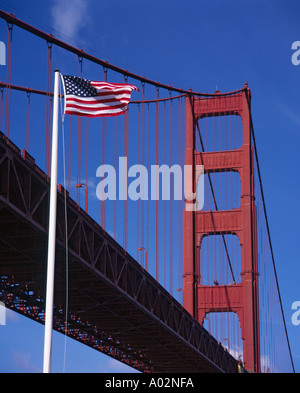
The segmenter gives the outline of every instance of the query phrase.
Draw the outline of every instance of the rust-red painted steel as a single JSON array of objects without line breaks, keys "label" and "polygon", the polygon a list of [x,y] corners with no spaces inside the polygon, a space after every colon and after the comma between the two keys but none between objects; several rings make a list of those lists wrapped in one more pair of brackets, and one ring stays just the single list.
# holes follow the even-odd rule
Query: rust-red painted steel
[{"label": "rust-red painted steel", "polygon": [[[240,208],[226,211],[189,211],[188,206],[191,202],[186,202],[186,208],[184,212],[184,307],[202,324],[206,314],[213,312],[234,312],[238,315],[241,327],[243,343],[243,356],[246,369],[256,372],[260,372],[260,350],[259,327],[258,296],[257,236],[256,229],[256,211],[253,180],[253,148],[251,144],[250,114],[249,105],[251,94],[246,84],[244,90],[232,96],[216,96],[212,98],[187,98],[186,131],[186,143],[185,164],[193,166],[195,175],[195,164],[205,165],[205,172],[237,171],[240,175],[242,187],[242,202]],[[238,236],[241,246],[241,283],[221,286],[212,286],[200,285],[199,280],[199,251],[203,237],[215,234],[227,234],[232,233]],[[208,153],[196,151],[195,136],[195,123],[200,117],[232,115],[232,114],[241,116],[243,126],[243,143],[241,149],[223,152],[212,152]]]},{"label": "rust-red painted steel", "polygon": [[[7,86],[7,84],[3,82],[0,82],[0,88],[4,88],[2,89],[9,87],[10,89],[20,91],[25,92],[29,94],[34,94],[47,96],[47,91],[40,90],[34,89],[27,87],[19,86],[15,85],[11,85]],[[53,93],[49,93],[52,97],[53,95]]]}]

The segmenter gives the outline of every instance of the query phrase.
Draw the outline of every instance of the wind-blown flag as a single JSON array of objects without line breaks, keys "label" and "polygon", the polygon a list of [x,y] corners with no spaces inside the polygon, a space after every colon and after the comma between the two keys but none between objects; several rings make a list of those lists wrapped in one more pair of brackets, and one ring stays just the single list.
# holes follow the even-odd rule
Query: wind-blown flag
[{"label": "wind-blown flag", "polygon": [[129,84],[100,82],[98,81],[92,81],[73,76],[68,76],[62,75],[65,94],[65,114],[76,115],[80,116],[93,117],[118,116],[126,112],[131,98],[131,93],[133,90],[140,91],[137,87]]}]

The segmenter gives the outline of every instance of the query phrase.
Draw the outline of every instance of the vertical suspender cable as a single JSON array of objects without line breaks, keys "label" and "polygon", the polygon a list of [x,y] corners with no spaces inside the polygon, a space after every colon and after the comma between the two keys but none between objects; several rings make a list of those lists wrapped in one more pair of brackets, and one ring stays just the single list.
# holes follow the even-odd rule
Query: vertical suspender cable
[{"label": "vertical suspender cable", "polygon": [[[123,246],[125,251],[127,251],[128,247],[128,200],[127,189],[126,192],[126,197],[123,203]],[[128,161],[128,138],[129,118],[129,112],[128,109],[125,113],[124,118],[124,155],[127,159]],[[124,76],[124,80],[126,84],[128,82],[128,78],[125,74]]]},{"label": "vertical suspender cable", "polygon": [[[141,257],[140,256],[141,252],[140,254],[139,249],[141,248],[140,243],[140,207],[139,198],[137,201],[137,236],[137,248],[136,246],[137,252],[137,261],[139,262]],[[138,104],[137,123],[137,163],[139,166],[140,162],[140,104]]]},{"label": "vertical suspender cable", "polygon": [[51,147],[50,149],[51,143],[51,89],[51,80],[52,58],[52,43],[47,42],[47,85],[46,108],[46,130],[45,153],[45,171],[48,176],[50,173],[50,155]]},{"label": "vertical suspender cable", "polygon": [[[77,145],[77,184],[78,186],[81,182],[81,135],[82,121],[81,116],[78,116],[78,126]],[[82,68],[83,58],[79,56],[78,55],[79,67],[79,77],[82,78]],[[77,187],[77,203],[80,207],[80,187]]]},{"label": "vertical suspender cable", "polygon": [[[106,149],[107,143],[106,145],[107,133],[107,121],[106,117],[103,117],[102,120],[102,164],[106,166],[106,153],[107,155]],[[106,219],[106,204],[105,200],[101,202],[101,225],[103,229],[105,229]],[[104,81],[107,82],[107,68],[103,67],[104,77]]]},{"label": "vertical suspender cable", "polygon": [[[208,258],[209,253],[210,241],[210,237],[207,237],[206,242],[207,247],[206,248],[206,255],[205,253],[206,259],[206,284],[210,284],[209,275],[210,268],[209,261],[209,256]],[[209,189],[208,184],[208,178],[209,174],[207,174],[205,180],[206,181],[205,186],[205,210],[209,210],[210,206],[210,195],[208,192]],[[209,116],[205,115],[205,144],[206,142],[205,150],[208,151],[208,131],[208,117]],[[204,151],[204,147],[203,149],[200,143],[200,151]],[[203,248],[203,241],[201,246],[200,244],[200,248],[202,246]],[[200,270],[201,268],[203,266],[200,266]]]},{"label": "vertical suspender cable", "polygon": [[46,119],[45,138],[45,172],[48,176],[48,163],[49,157],[48,153],[49,137],[49,123],[48,119],[50,115],[49,114],[49,109],[50,103],[49,105],[50,94],[50,90],[51,86],[49,86],[49,56],[50,47],[49,49],[49,44],[47,41],[47,87],[46,106]]},{"label": "vertical suspender cable", "polygon": [[[185,99],[182,98],[182,125],[181,123],[182,130],[181,145],[182,143],[181,157],[181,161],[183,166],[184,166],[185,158],[184,160],[185,145],[186,141],[185,140],[185,131],[184,133],[185,127],[185,116],[186,110]],[[182,244],[181,242],[182,248],[182,269],[181,273],[182,289],[183,289],[183,261],[184,257],[183,255],[184,251],[183,244],[183,235],[182,237]],[[183,212],[185,208],[185,200],[183,196],[182,203],[182,219],[182,236],[183,234]],[[183,301],[183,291],[181,293],[182,299],[182,303]]]},{"label": "vertical suspender cable", "polygon": [[[178,205],[178,212],[177,210],[178,218],[178,268],[177,266],[178,274],[178,279],[179,299],[181,303],[181,293],[182,295],[181,288],[182,288],[181,281],[182,274],[183,252],[183,243],[182,245],[183,237],[183,230],[182,232],[183,224],[183,209],[182,204],[179,200]],[[182,126],[182,98],[179,98],[178,103],[178,135],[177,140],[178,148],[177,146],[178,152],[178,162],[181,168],[183,174],[183,145],[181,144],[183,131]]]},{"label": "vertical suspender cable", "polygon": [[[173,292],[173,199],[174,195],[171,195],[171,190],[175,188],[171,186],[172,182],[170,178],[170,190],[169,213],[169,291],[172,296]],[[169,127],[170,131],[169,136],[169,167],[171,168],[173,165],[173,103],[170,98],[169,105]],[[172,91],[169,92],[171,98]]]},{"label": "vertical suspender cable", "polygon": [[26,93],[27,97],[27,106],[26,123],[26,150],[28,153],[29,149],[29,130],[30,112],[30,93],[28,92]]},{"label": "vertical suspender cable", "polygon": [[[167,203],[166,201],[163,201],[163,239],[164,237],[163,246],[163,251],[164,249],[163,258],[163,278],[164,288],[166,288],[166,271],[167,265],[166,267],[167,259],[167,230],[166,215],[167,211],[166,207]],[[166,153],[167,141],[166,114],[166,100],[164,103],[164,154],[163,152],[164,159],[164,163],[166,163]]]},{"label": "vertical suspender cable", "polygon": [[48,72],[49,78],[49,96],[48,98],[49,102],[49,106],[48,125],[48,172],[50,175],[50,162],[51,156],[52,132],[51,126],[52,118],[52,103],[53,99],[51,95],[52,75],[52,44],[50,44],[49,63],[49,68]]},{"label": "vertical suspender cable", "polygon": [[[114,138],[114,167],[117,168],[117,130],[117,115],[115,118]],[[116,225],[117,207],[117,198],[115,198],[114,203],[114,225],[113,223],[114,229],[113,231],[114,235],[114,236],[115,241],[117,237],[116,232]]]},{"label": "vertical suspender cable", "polygon": [[72,116],[69,116],[69,135],[68,152],[68,190],[70,193],[71,189],[71,162],[72,148],[71,150],[72,142]]},{"label": "vertical suspender cable", "polygon": [[[85,182],[87,188],[88,186],[88,165],[89,147],[89,120],[87,117],[86,122],[86,155],[85,172]],[[88,202],[86,200],[86,206]]]},{"label": "vertical suspender cable", "polygon": [[[159,281],[159,195],[157,195],[156,204],[156,239],[155,237],[156,245],[156,281],[160,282]],[[157,86],[156,91],[156,96],[157,100],[156,105],[156,164],[158,167],[159,163],[159,101],[158,103],[159,95],[159,89]],[[159,187],[159,178],[157,175],[156,182],[156,189],[158,193]]]},{"label": "vertical suspender cable", "polygon": [[7,59],[7,73],[6,94],[6,110],[5,129],[5,134],[9,139],[10,123],[10,108],[11,88],[11,68],[12,48],[12,33],[13,25],[7,23],[8,29],[8,43],[7,54],[8,52]]},{"label": "vertical suspender cable", "polygon": [[[127,205],[127,199],[126,197],[123,201],[123,247],[126,252],[126,240],[127,226],[126,215]],[[124,144],[123,142],[124,150],[124,157],[127,157],[126,141],[126,137],[127,127],[126,117],[124,115]]]},{"label": "vertical suspender cable", "polygon": [[[125,141],[126,157],[128,157],[129,153],[129,110],[127,110],[125,114],[126,129],[125,136]],[[128,197],[125,202],[125,248],[126,246],[125,250],[129,249],[128,248]]]},{"label": "vertical suspender cable", "polygon": [[[147,215],[146,222],[147,220],[146,233],[146,251],[148,256],[146,259],[146,270],[148,271],[149,250],[149,198],[147,198],[147,203],[146,201],[147,206],[146,211],[147,211]],[[149,122],[149,102],[147,105],[147,140],[146,144],[147,148],[147,154],[146,158],[147,162],[147,167],[149,171],[150,166],[149,153],[149,142],[150,137]]]},{"label": "vertical suspender cable", "polygon": [[3,102],[4,94],[4,90],[3,86],[0,90],[0,128],[2,131],[3,127]]},{"label": "vertical suspender cable", "polygon": [[[140,188],[141,196],[141,243],[140,247],[141,247],[143,251],[141,254],[141,264],[144,268],[145,260],[145,253],[147,252],[144,247],[145,223],[144,217],[145,213],[144,210],[145,206],[144,201],[144,192],[145,184],[141,184]],[[145,106],[144,102],[142,102],[141,107],[141,165],[144,166],[145,164]],[[145,99],[145,84],[143,81],[142,86],[142,101],[146,100]]]}]

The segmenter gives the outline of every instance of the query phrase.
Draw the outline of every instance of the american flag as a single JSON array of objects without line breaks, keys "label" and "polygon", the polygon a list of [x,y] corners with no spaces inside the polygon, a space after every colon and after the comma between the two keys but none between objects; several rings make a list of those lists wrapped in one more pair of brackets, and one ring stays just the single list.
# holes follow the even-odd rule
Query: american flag
[{"label": "american flag", "polygon": [[126,112],[131,98],[131,93],[133,90],[140,91],[137,87],[129,84],[100,82],[101,81],[93,81],[73,76],[68,76],[62,75],[65,94],[65,114],[76,115],[80,116],[93,117],[118,116]]}]

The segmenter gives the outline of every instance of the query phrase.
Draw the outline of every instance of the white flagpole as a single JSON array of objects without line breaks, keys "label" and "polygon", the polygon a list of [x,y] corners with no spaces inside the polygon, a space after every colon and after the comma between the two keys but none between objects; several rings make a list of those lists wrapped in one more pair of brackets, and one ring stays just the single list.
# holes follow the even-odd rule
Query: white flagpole
[{"label": "white flagpole", "polygon": [[57,199],[57,172],[58,150],[58,121],[59,99],[59,80],[60,74],[59,70],[55,70],[54,100],[53,105],[53,119],[52,142],[51,171],[50,198],[48,245],[48,255],[47,278],[46,300],[45,321],[44,352],[44,358],[43,373],[51,373],[51,360],[52,340],[53,318],[54,279],[55,265],[55,253],[56,231]]}]

